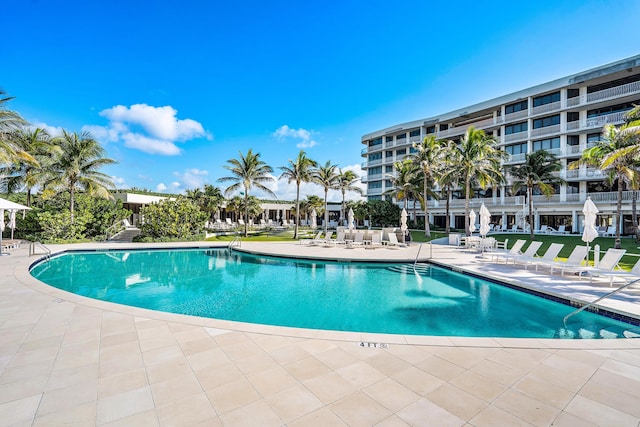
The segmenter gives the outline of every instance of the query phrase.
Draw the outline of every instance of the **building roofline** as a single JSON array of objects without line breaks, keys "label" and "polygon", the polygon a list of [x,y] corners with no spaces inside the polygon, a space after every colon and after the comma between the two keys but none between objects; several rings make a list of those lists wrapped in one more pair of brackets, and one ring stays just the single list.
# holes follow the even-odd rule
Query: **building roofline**
[{"label": "building roofline", "polygon": [[458,118],[471,113],[475,113],[493,109],[497,106],[517,101],[535,95],[573,85],[635,67],[640,65],[640,55],[638,55],[627,58],[554,80],[472,105],[435,116],[398,124],[366,134],[361,137],[362,142],[375,137],[423,126],[429,126],[440,122]]}]

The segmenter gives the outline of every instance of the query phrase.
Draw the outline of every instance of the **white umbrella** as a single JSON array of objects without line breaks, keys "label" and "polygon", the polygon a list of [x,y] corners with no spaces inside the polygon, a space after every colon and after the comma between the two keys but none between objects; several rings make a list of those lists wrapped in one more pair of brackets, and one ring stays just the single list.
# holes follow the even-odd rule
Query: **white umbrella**
[{"label": "white umbrella", "polygon": [[406,209],[403,208],[401,213],[400,220],[401,225],[400,227],[403,233],[408,229],[407,224],[407,219],[408,215]]},{"label": "white umbrella", "polygon": [[2,253],[2,232],[5,228],[4,219],[4,210],[12,210],[11,222],[9,222],[13,224],[12,229],[12,238],[13,236],[13,230],[15,227],[15,210],[29,210],[32,208],[16,203],[12,202],[8,200],[0,198],[0,255],[8,255],[8,253]]},{"label": "white umbrella", "polygon": [[311,227],[314,231],[317,227],[317,222],[316,218],[317,214],[315,208],[311,210]]},{"label": "white umbrella", "polygon": [[480,219],[480,225],[479,234],[485,238],[490,230],[490,223],[491,215],[489,211],[483,202],[479,211]]},{"label": "white umbrella", "polygon": [[587,264],[589,260],[589,245],[594,239],[598,237],[598,231],[595,226],[597,213],[600,212],[589,196],[585,202],[583,209],[584,221],[584,227],[582,236],[582,240],[587,243]]},{"label": "white umbrella", "polygon": [[11,238],[13,241],[14,235],[14,230],[16,226],[16,210],[12,210],[11,212],[10,210],[10,219],[8,224],[7,225],[10,229],[11,227]]},{"label": "white umbrella", "polygon": [[348,212],[348,228],[350,232],[354,230],[355,228],[354,217],[354,213],[352,208],[350,208]]},{"label": "white umbrella", "polygon": [[475,223],[476,218],[476,214],[472,208],[469,214],[469,231],[471,234],[476,230]]}]

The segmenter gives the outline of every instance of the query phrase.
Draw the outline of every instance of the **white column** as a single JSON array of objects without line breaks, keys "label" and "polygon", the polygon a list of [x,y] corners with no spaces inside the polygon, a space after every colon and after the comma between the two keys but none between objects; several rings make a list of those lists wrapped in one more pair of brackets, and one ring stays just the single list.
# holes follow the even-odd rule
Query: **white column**
[{"label": "white column", "polygon": [[578,217],[577,212],[576,210],[572,210],[572,232],[576,233],[580,231],[579,228]]},{"label": "white column", "polygon": [[540,230],[540,216],[538,212],[536,211],[534,214],[534,223],[535,227],[534,230]]}]

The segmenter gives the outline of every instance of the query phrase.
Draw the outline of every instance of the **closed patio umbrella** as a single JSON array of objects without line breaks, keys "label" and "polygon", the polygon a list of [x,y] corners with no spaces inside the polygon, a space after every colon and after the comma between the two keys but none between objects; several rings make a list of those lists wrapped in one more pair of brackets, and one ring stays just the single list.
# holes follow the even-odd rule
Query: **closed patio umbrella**
[{"label": "closed patio umbrella", "polygon": [[595,225],[596,221],[596,217],[599,211],[598,209],[589,196],[584,204],[583,208],[584,222],[584,227],[582,236],[582,240],[587,243],[587,265],[589,260],[589,250],[590,244],[594,239],[598,237],[598,231]]},{"label": "closed patio umbrella", "polygon": [[406,209],[403,208],[401,212],[400,220],[401,224],[400,229],[401,227],[403,241],[404,241],[408,227],[407,224],[407,219],[408,215]]},{"label": "closed patio umbrella", "polygon": [[354,217],[354,213],[352,208],[350,208],[348,212],[348,228],[350,232],[354,230],[356,227],[355,228]]},{"label": "closed patio umbrella", "polygon": [[485,238],[490,230],[489,222],[490,224],[491,215],[489,211],[486,207],[483,202],[479,211],[480,217],[480,225],[479,234]]},{"label": "closed patio umbrella", "polygon": [[475,225],[476,215],[475,211],[472,208],[469,214],[469,233],[472,234],[476,229]]},{"label": "closed patio umbrella", "polygon": [[317,227],[317,218],[316,220],[317,214],[315,208],[311,210],[311,227],[314,231]]}]

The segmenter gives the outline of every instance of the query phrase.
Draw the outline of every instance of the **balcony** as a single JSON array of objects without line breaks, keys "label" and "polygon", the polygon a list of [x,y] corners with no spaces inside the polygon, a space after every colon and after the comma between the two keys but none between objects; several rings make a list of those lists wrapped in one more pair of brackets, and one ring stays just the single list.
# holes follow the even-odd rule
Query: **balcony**
[{"label": "balcony", "polygon": [[506,163],[504,164],[521,162],[525,160],[526,154],[524,153],[520,153],[522,154],[517,154],[511,155],[503,162]]},{"label": "balcony", "polygon": [[414,136],[409,138],[409,143],[413,144],[414,143],[418,143],[422,142],[423,138],[420,136]]},{"label": "balcony", "polygon": [[366,147],[361,149],[361,156],[365,156],[366,158],[366,155],[369,151],[369,147]]},{"label": "balcony", "polygon": [[534,129],[531,130],[531,138],[534,138],[553,134],[561,132],[560,131],[560,124],[555,124],[557,125],[553,125],[540,128]]},{"label": "balcony", "polygon": [[528,139],[528,131],[524,131],[522,132],[514,133],[506,135],[503,136],[503,143],[506,143],[518,141],[523,141]]},{"label": "balcony", "polygon": [[551,103],[542,105],[535,107],[532,108],[532,115],[536,115],[543,114],[555,111],[560,110],[561,106],[561,102],[560,101],[556,101]]},{"label": "balcony", "polygon": [[592,93],[572,98],[567,99],[567,107],[574,107],[580,105],[604,101],[637,94],[640,94],[640,81],[638,81]]},{"label": "balcony", "polygon": [[436,135],[438,139],[461,135],[465,133],[467,128],[467,126],[460,126],[458,127],[454,127],[444,130],[442,130],[438,131]]},{"label": "balcony", "polygon": [[381,188],[368,188],[367,191],[367,196],[371,196],[382,195],[383,191],[383,189]]},{"label": "balcony", "polygon": [[523,110],[508,114],[507,113],[504,117],[504,123],[509,122],[517,120],[528,117],[528,110]]},{"label": "balcony", "polygon": [[364,182],[380,181],[383,177],[383,174],[373,174],[369,175],[366,175],[361,178],[361,181]]},{"label": "balcony", "polygon": [[395,146],[396,144],[394,140],[390,140],[392,141],[385,141],[384,144],[384,148],[390,148]]}]

